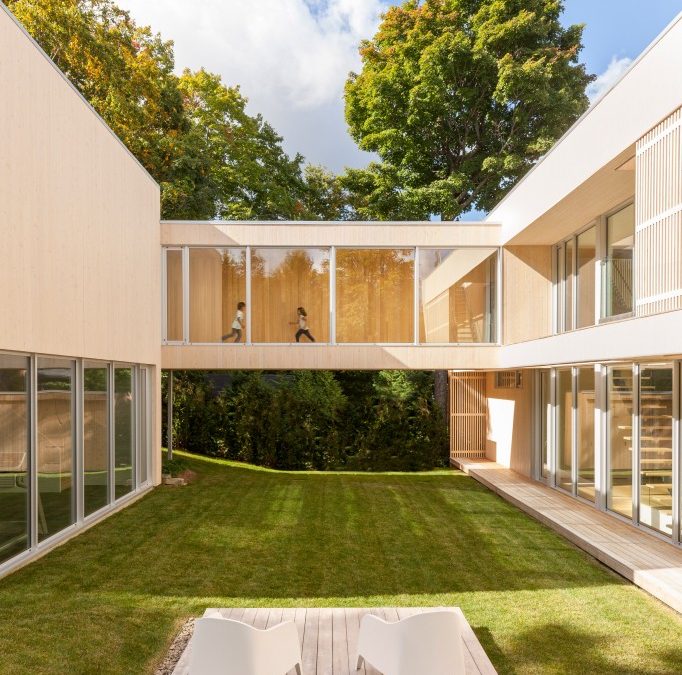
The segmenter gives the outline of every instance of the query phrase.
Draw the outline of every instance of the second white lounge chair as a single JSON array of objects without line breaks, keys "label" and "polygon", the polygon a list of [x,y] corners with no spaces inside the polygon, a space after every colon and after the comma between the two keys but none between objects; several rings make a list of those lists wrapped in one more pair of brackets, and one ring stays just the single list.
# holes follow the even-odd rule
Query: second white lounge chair
[{"label": "second white lounge chair", "polygon": [[358,640],[358,652],[357,669],[365,661],[385,675],[463,675],[465,671],[464,657],[459,616],[453,610],[435,610],[416,615],[391,623],[369,613],[362,618]]},{"label": "second white lounge chair", "polygon": [[241,622],[223,618],[209,618],[197,619],[191,644],[189,675],[283,675],[293,668],[301,675],[301,656],[300,643],[296,626],[292,621],[284,622],[265,630],[260,630]]}]

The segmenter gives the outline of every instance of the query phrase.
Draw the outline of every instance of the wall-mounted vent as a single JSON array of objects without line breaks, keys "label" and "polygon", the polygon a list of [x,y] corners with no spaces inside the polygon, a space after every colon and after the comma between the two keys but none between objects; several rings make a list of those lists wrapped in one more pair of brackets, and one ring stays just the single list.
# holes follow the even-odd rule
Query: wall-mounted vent
[{"label": "wall-mounted vent", "polygon": [[523,378],[521,370],[513,370],[509,371],[495,371],[495,389],[521,389],[523,385]]}]

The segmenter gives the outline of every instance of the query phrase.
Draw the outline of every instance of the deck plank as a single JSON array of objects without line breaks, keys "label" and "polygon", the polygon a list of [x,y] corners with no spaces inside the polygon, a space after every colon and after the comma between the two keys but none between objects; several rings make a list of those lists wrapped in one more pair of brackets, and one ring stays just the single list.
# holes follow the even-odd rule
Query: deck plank
[{"label": "deck plank", "polygon": [[350,675],[350,671],[348,661],[348,645],[347,630],[345,612],[344,608],[336,608],[332,610],[332,672],[336,675]]},{"label": "deck plank", "polygon": [[332,610],[328,608],[323,608],[319,610],[318,646],[317,663],[317,675],[333,675],[333,639]]},{"label": "deck plank", "polygon": [[305,675],[316,675],[317,669],[318,638],[319,620],[319,609],[315,608],[307,608],[305,616],[305,626],[304,639],[302,653],[302,668]]}]

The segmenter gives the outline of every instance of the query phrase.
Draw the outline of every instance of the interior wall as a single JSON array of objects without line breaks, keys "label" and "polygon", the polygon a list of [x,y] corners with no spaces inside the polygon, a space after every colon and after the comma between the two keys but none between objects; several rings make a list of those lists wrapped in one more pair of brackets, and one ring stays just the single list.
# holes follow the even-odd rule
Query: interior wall
[{"label": "interior wall", "polygon": [[552,328],[552,275],[551,246],[515,246],[504,247],[503,252],[503,343],[510,344],[531,340],[550,335]]},{"label": "interior wall", "polygon": [[527,476],[531,476],[532,468],[533,438],[533,424],[532,395],[533,371],[525,369],[522,373],[522,386],[517,389],[503,389],[495,387],[495,372],[488,372],[486,385],[488,421],[486,445],[486,457],[491,460]]}]

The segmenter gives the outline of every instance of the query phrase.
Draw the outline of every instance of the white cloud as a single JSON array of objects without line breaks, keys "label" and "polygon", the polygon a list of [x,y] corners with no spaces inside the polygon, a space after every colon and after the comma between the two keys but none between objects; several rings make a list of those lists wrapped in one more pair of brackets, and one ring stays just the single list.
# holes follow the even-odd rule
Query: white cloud
[{"label": "white cloud", "polygon": [[359,42],[374,35],[384,6],[383,0],[204,0],[193,2],[183,0],[119,0],[118,4],[129,11],[138,23],[149,25],[166,39],[175,40],[176,69],[203,67],[221,75],[227,85],[239,84],[244,95],[250,100],[250,112],[260,112],[285,139],[285,146],[290,153],[301,152],[311,162],[324,164],[337,171],[345,165],[360,166],[368,162],[369,154],[359,152],[347,133],[343,116],[343,86],[349,72],[360,68],[358,49]]},{"label": "white cloud", "polygon": [[627,57],[618,58],[614,55],[611,60],[605,71],[598,76],[595,81],[588,86],[586,92],[590,102],[594,102],[613,86],[632,63],[632,59]]}]

